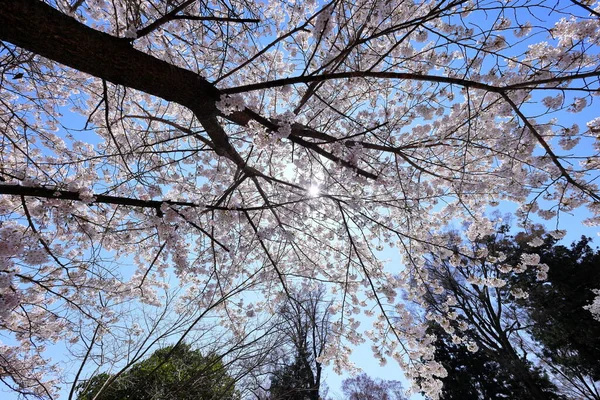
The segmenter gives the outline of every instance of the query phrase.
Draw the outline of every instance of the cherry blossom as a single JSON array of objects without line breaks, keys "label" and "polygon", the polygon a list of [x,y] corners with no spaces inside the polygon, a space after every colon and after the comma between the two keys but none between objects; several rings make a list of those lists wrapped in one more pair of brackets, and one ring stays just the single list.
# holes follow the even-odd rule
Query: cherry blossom
[{"label": "cherry blossom", "polygon": [[[1,0],[0,21],[0,313],[7,342],[2,345],[1,378],[22,393],[49,396],[103,367],[128,368],[158,341],[210,332],[216,343],[256,343],[279,305],[291,296],[290,286],[325,283],[332,299],[333,329],[321,360],[339,370],[355,368],[349,357],[352,347],[363,341],[362,314],[373,315],[368,337],[377,361],[395,360],[415,382],[413,389],[437,397],[445,371],[433,358],[433,342],[419,313],[405,307],[405,301],[417,301],[430,289],[443,294],[443,288],[427,270],[427,254],[458,262],[447,226],[463,223],[465,237],[475,241],[494,230],[485,213],[505,201],[518,204],[517,220],[526,230],[535,216],[559,223],[561,214],[587,207],[589,225],[600,223],[600,196],[597,185],[600,144],[596,106],[599,84],[600,4],[591,2],[500,1],[470,2],[455,0],[294,2],[88,0]],[[82,368],[63,374],[45,352],[44,346],[63,341]],[[430,316],[461,340],[450,298],[443,313]],[[546,269],[530,254],[511,273],[535,268],[542,280]],[[384,248],[395,248],[403,265],[385,265],[379,253]],[[473,279],[471,284],[500,289],[505,283],[499,278]],[[488,255],[481,249],[461,248],[461,255],[483,260]],[[148,317],[146,324],[133,320],[132,311]],[[117,356],[122,346],[129,346],[131,358]],[[559,225],[552,236],[565,236]]]},{"label": "cherry blossom", "polygon": [[595,291],[595,294],[597,294],[597,296],[592,303],[587,306],[583,307],[585,308],[592,313],[594,317],[598,320],[600,320],[600,289]]}]

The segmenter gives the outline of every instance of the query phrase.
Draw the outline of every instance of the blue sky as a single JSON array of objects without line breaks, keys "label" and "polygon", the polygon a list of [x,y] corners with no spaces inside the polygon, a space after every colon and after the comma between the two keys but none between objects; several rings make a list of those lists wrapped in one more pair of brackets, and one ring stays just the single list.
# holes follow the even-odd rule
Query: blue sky
[{"label": "blue sky", "polygon": [[[580,209],[570,214],[562,213],[557,226],[555,221],[544,221],[534,220],[534,222],[543,222],[550,229],[566,229],[567,235],[561,243],[567,245],[585,235],[593,238],[595,244],[599,244],[598,233],[598,227],[586,227],[580,223],[587,215],[586,210]],[[396,364],[392,361],[382,368],[372,356],[369,342],[357,347],[351,358],[356,365],[372,376],[384,379],[393,379],[398,380],[402,379],[402,372]],[[400,259],[395,249],[385,249],[381,254],[383,259],[389,260],[387,264],[390,271],[396,271],[402,268]],[[576,115],[565,113],[560,114],[565,121],[564,125],[568,125],[574,121],[579,121],[583,123],[599,115],[588,108],[586,112]],[[328,369],[324,381],[330,388],[330,395],[340,392],[341,380],[348,376],[339,376]],[[65,110],[62,121],[66,127],[82,128],[85,121],[81,117],[72,115]],[[516,204],[503,203],[499,209],[502,213],[515,211]],[[543,109],[531,107],[527,107],[525,111],[531,115],[537,113],[543,113]],[[64,349],[59,346],[52,349],[52,354],[60,358]],[[94,136],[89,132],[79,134],[86,136],[81,140],[88,141]],[[17,399],[15,395],[5,393],[3,398],[7,400]],[[368,329],[370,322],[365,317],[361,329]],[[421,396],[413,396],[418,399]]]}]

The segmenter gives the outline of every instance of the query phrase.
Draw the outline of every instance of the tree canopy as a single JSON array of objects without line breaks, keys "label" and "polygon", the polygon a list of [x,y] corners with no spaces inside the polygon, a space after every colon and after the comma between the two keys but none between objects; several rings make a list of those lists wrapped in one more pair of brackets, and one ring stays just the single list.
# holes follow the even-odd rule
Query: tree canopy
[{"label": "tree canopy", "polygon": [[238,400],[239,396],[235,389],[235,380],[227,374],[226,370],[218,356],[202,356],[198,350],[192,350],[188,344],[182,344],[176,347],[170,346],[157,350],[148,358],[134,365],[124,373],[117,377],[106,373],[102,373],[79,385],[78,400],[91,400],[95,398],[99,400],[141,400],[162,399],[185,400]]},{"label": "tree canopy", "polygon": [[[514,236],[508,234],[509,228],[503,224],[495,234],[480,238],[467,244],[476,248],[477,258],[448,257],[443,259],[432,257],[429,271],[439,285],[424,296],[423,302],[427,305],[428,332],[435,335],[436,358],[449,373],[443,379],[442,399],[477,398],[574,398],[599,399],[600,395],[596,374],[600,364],[596,356],[600,325],[584,307],[592,301],[600,276],[599,251],[589,247],[590,238],[584,238],[568,247],[556,244],[557,240],[538,227],[535,234],[520,233]],[[488,281],[490,286],[481,285],[481,281]]]},{"label": "tree canopy", "polygon": [[557,358],[566,357],[564,362],[568,363],[567,359],[577,353],[578,360],[573,364],[585,368],[596,381],[600,378],[600,324],[584,307],[592,302],[594,297],[593,290],[600,286],[600,251],[589,246],[591,239],[583,237],[580,241],[573,243],[570,247],[562,246],[554,246],[547,252],[541,253],[541,261],[549,265],[548,284],[539,284],[530,291],[525,303],[529,308],[531,317],[534,322],[531,329],[534,337],[544,343],[549,355]]},{"label": "tree canopy", "polygon": [[342,390],[347,400],[405,400],[405,396],[403,394],[403,388],[401,382],[393,380],[374,379],[365,373],[362,373],[354,377],[345,379],[342,383]]},{"label": "tree canopy", "polygon": [[[271,318],[299,286],[309,290],[323,283],[331,295],[331,331],[318,359],[338,371],[355,369],[349,357],[352,347],[368,338],[377,361],[393,360],[432,398],[440,394],[439,378],[445,375],[419,313],[405,304],[438,287],[427,256],[477,258],[479,250],[445,234],[448,225],[464,223],[464,235],[473,240],[495,232],[486,211],[513,202],[518,223],[530,232],[533,217],[552,221],[556,238],[562,236],[561,215],[585,207],[587,225],[600,223],[598,181],[600,117],[594,102],[599,92],[600,4],[585,0],[391,0],[274,1],[215,0],[0,0],[0,329],[0,381],[21,395],[49,397],[78,383],[89,371],[108,366],[118,368],[138,361],[160,340],[200,339],[239,359],[238,369],[256,368],[258,349],[270,348]],[[65,368],[44,350],[60,342],[77,366]],[[403,266],[385,267],[382,249],[396,248]],[[481,279],[481,291],[493,290],[498,281]],[[533,255],[524,255],[525,263],[539,264]],[[363,330],[364,312],[374,324]]]}]

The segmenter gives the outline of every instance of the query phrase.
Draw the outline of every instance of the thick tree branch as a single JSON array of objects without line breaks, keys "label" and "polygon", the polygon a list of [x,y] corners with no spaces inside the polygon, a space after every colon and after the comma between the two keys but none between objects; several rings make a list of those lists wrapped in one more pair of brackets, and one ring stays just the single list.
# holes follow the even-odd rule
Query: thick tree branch
[{"label": "thick tree branch", "polygon": [[[0,184],[0,195],[10,195],[56,199],[78,201],[85,201],[81,197],[81,193],[74,191],[60,190],[41,187],[32,187],[17,185],[10,185]],[[91,204],[111,204],[156,209],[159,214],[162,205],[196,207],[204,208],[204,205],[197,204],[189,202],[163,200],[159,201],[155,200],[143,200],[131,198],[105,195],[98,194],[93,196]]]},{"label": "thick tree branch", "polygon": [[219,113],[215,104],[221,95],[218,89],[196,73],[170,64],[133,48],[127,39],[120,38],[92,29],[38,0],[0,0],[0,40],[5,40],[25,49],[67,66],[116,84],[126,86],[182,105],[192,110],[204,127],[215,145],[217,154],[228,157],[238,165],[244,165],[243,160],[229,142],[226,134],[215,118]]},{"label": "thick tree branch", "polygon": [[0,38],[13,44],[67,66],[119,85],[123,85],[188,107],[199,113],[198,118],[218,114],[214,103],[219,97],[219,91],[199,75],[193,72],[170,64],[133,48],[128,41],[90,28],[44,3],[38,0],[0,0]]},{"label": "thick tree branch", "polygon": [[[247,170],[246,164],[243,159],[230,143],[227,135],[217,118],[220,114],[215,105],[221,93],[216,87],[194,72],[175,66],[133,48],[128,41],[90,28],[72,18],[37,0],[0,0],[0,40],[5,40],[25,49],[67,66],[116,84],[126,86],[182,105],[193,111],[211,139],[216,153],[231,160],[242,169]],[[356,170],[358,174],[376,180],[375,174],[359,169],[331,155],[316,144],[294,138],[294,142],[307,148],[331,160]],[[227,117],[232,121],[239,124],[245,124],[250,119],[257,119],[257,114],[246,111]],[[300,130],[304,133],[310,132],[306,128],[295,126],[296,130]],[[279,125],[270,122],[271,129],[277,130]],[[248,171],[251,175],[256,172],[252,170]]]},{"label": "thick tree branch", "polygon": [[583,8],[591,14],[595,16],[600,18],[600,13],[597,12],[589,6],[584,3],[580,1],[574,0],[570,0],[572,3],[577,5]]},{"label": "thick tree branch", "polygon": [[521,89],[566,89],[561,87],[540,87],[541,85],[545,85],[551,83],[563,83],[575,80],[590,78],[596,78],[600,77],[600,70],[598,69],[596,70],[583,73],[578,73],[562,76],[557,76],[550,78],[536,80],[513,84],[504,87],[502,88],[506,90]]},{"label": "thick tree branch", "polygon": [[[483,90],[495,93],[504,93],[509,90],[526,89],[540,89],[540,86],[551,83],[562,83],[580,79],[592,78],[596,78],[600,76],[600,70],[586,72],[524,82],[503,86],[496,86],[470,80],[466,79],[442,76],[438,75],[429,75],[414,73],[392,72],[354,71],[350,72],[328,73],[317,75],[290,77],[230,88],[222,89],[222,93],[231,94],[267,89],[302,83],[321,82],[333,80],[359,78],[371,78],[418,81],[453,84],[459,86]],[[541,87],[541,89],[556,89],[552,87]]]}]

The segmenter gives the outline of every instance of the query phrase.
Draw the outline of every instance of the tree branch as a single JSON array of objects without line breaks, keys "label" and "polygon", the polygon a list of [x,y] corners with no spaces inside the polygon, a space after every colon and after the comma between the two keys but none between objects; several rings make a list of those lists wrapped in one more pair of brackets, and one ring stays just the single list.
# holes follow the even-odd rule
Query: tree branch
[{"label": "tree branch", "polygon": [[[0,195],[9,195],[55,199],[79,201],[84,201],[81,197],[79,192],[73,191],[62,190],[40,187],[31,187],[16,185],[10,185],[0,184]],[[92,204],[111,204],[147,208],[153,208],[159,212],[163,204],[174,206],[183,206],[200,208],[204,208],[204,205],[197,204],[189,202],[162,200],[143,200],[131,198],[105,195],[97,194],[99,195],[93,195]]]},{"label": "tree branch", "polygon": [[244,165],[243,160],[231,145],[226,134],[215,118],[219,113],[215,105],[221,95],[218,89],[198,74],[176,66],[134,49],[128,41],[90,28],[44,3],[38,0],[0,0],[0,40],[5,40],[25,49],[72,68],[116,84],[132,88],[182,105],[192,110],[215,145],[217,154],[229,158],[239,166]]},{"label": "tree branch", "polygon": [[363,78],[376,78],[404,80],[454,84],[465,87],[475,88],[497,93],[504,91],[504,88],[464,79],[435,75],[427,75],[415,73],[387,72],[359,71],[354,71],[350,72],[343,72],[318,75],[290,77],[230,88],[222,89],[221,92],[225,94],[232,94],[272,88],[301,83],[307,83],[340,79]]}]

